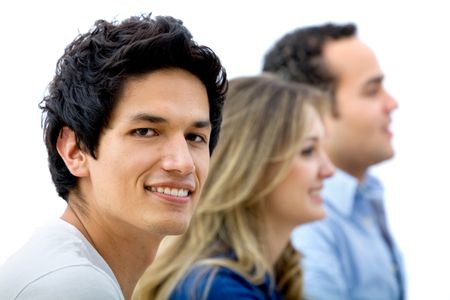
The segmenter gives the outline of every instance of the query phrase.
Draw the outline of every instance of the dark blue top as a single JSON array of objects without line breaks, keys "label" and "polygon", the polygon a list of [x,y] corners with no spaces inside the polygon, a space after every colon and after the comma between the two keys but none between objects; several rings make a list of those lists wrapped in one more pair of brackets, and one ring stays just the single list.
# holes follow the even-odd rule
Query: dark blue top
[{"label": "dark blue top", "polygon": [[[277,291],[269,276],[268,275],[261,285],[255,285],[246,279],[241,275],[230,269],[223,267],[209,266],[193,267],[177,285],[171,295],[170,300],[198,300],[202,299],[215,300],[235,300],[240,299],[275,300],[282,300],[283,296]],[[206,297],[203,298],[205,290],[209,286]]]}]

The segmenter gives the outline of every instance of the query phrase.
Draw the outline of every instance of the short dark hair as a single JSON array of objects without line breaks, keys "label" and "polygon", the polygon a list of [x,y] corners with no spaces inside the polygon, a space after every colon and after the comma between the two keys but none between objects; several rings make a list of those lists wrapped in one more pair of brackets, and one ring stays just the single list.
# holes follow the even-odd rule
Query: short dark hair
[{"label": "short dark hair", "polygon": [[322,57],[322,52],[324,44],[328,41],[351,37],[356,35],[357,29],[356,25],[351,23],[341,25],[330,23],[326,24],[300,28],[288,33],[278,40],[266,54],[264,58],[263,67],[263,71],[275,73],[284,79],[313,85],[323,90],[329,91],[334,100],[335,86],[335,79],[326,66]]},{"label": "short dark hair", "polygon": [[143,75],[156,70],[171,68],[181,68],[198,77],[206,87],[208,98],[212,128],[209,146],[211,154],[218,140],[222,116],[222,109],[228,84],[225,70],[216,54],[208,47],[199,45],[192,39],[192,35],[180,20],[167,16],[152,17],[151,13],[146,15],[134,16],[120,22],[114,21],[97,20],[94,25],[87,33],[78,35],[66,48],[64,53],[57,63],[56,73],[48,87],[48,91],[39,106],[42,110],[42,123],[44,131],[44,140],[47,146],[49,167],[58,195],[67,201],[69,192],[77,183],[77,178],[71,174],[56,149],[57,140],[62,128],[66,126],[73,130],[76,136],[78,146],[95,158],[100,135],[107,126],[113,110],[116,106],[127,78]]}]

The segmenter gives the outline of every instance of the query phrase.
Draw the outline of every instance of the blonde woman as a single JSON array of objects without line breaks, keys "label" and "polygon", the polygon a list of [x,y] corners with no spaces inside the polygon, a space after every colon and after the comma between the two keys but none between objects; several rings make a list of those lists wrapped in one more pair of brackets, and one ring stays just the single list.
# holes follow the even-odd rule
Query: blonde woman
[{"label": "blonde woman", "polygon": [[318,113],[313,107],[327,102],[325,95],[310,87],[286,82],[268,75],[239,78],[230,81],[227,103],[224,108],[221,136],[212,158],[210,172],[200,201],[188,231],[183,235],[172,239],[141,279],[135,291],[134,300],[228,299],[301,299],[301,274],[299,266],[299,254],[294,251],[289,241],[290,233],[295,226],[323,218],[324,214],[320,192],[323,180],[333,174],[334,167],[323,150],[324,128]]}]

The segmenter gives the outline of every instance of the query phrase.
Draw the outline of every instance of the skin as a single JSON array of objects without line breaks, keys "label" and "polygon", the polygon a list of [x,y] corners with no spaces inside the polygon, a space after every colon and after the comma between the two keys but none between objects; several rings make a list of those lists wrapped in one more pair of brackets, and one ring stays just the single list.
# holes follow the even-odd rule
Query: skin
[{"label": "skin", "polygon": [[[76,145],[74,132],[65,127],[58,141],[58,150],[72,174],[78,177],[77,192],[72,191],[69,195],[69,205],[62,218],[77,227],[88,239],[107,262],[115,274],[126,299],[130,299],[134,286],[146,268],[153,260],[160,242],[165,235],[182,234],[187,228],[207,176],[209,164],[209,140],[211,129],[208,98],[205,86],[197,77],[181,69],[167,69],[156,71],[146,75],[128,80],[118,103],[112,113],[110,122],[100,137],[96,159],[79,149]],[[80,197],[87,205],[87,212],[83,215],[76,204]]]},{"label": "skin", "polygon": [[322,219],[325,215],[322,198],[320,192],[323,186],[323,180],[331,176],[334,172],[334,166],[329,159],[323,146],[325,134],[323,123],[315,110],[310,108],[309,114],[311,119],[311,123],[301,143],[300,150],[293,162],[290,170],[282,182],[269,194],[264,211],[264,222],[268,231],[269,250],[267,254],[270,262],[274,264],[289,240],[291,231],[298,225],[317,220]]},{"label": "skin", "polygon": [[352,37],[326,43],[323,50],[323,57],[332,74],[335,76],[337,84],[336,92],[337,106],[339,117],[328,116],[324,119],[327,131],[326,149],[331,159],[336,166],[361,181],[369,167],[373,165],[393,157],[394,151],[391,142],[392,134],[389,128],[391,121],[391,113],[398,107],[398,103],[385,89],[383,85],[383,73],[373,52],[356,37]]}]

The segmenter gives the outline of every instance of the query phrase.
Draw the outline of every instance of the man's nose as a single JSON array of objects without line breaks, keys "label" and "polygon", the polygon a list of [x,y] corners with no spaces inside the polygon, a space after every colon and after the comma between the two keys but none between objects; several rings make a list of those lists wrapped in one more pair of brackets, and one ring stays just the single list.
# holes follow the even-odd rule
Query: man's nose
[{"label": "man's nose", "polygon": [[399,104],[398,104],[397,100],[388,93],[386,95],[385,107],[387,112],[390,112],[398,108]]},{"label": "man's nose", "polygon": [[195,172],[195,166],[188,142],[184,136],[180,134],[169,139],[163,150],[164,152],[162,155],[162,167],[165,171],[177,173],[181,175],[185,175]]}]

